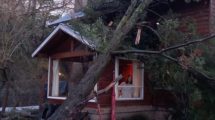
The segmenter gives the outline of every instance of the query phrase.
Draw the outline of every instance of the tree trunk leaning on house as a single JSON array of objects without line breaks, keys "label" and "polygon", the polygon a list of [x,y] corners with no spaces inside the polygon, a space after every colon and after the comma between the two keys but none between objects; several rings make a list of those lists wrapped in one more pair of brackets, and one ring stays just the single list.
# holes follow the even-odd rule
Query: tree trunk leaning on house
[{"label": "tree trunk leaning on house", "polygon": [[84,76],[80,81],[76,87],[69,90],[69,94],[67,99],[55,112],[49,119],[50,120],[62,120],[69,119],[70,115],[76,111],[76,106],[79,102],[84,100],[90,93],[93,89],[98,80],[99,77],[102,72],[111,59],[111,51],[116,50],[117,50],[120,45],[122,42],[125,36],[135,25],[141,13],[146,14],[145,8],[153,1],[151,0],[147,0],[143,1],[139,0],[134,0],[128,8],[125,14],[121,20],[113,34],[109,44],[108,45],[106,50],[98,56],[93,65],[91,65],[89,69]]}]

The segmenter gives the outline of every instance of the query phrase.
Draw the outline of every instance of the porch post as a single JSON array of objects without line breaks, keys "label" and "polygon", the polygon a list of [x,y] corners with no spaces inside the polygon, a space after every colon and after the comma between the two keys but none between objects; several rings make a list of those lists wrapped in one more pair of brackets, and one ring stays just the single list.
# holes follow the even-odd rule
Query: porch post
[{"label": "porch post", "polygon": [[111,116],[111,120],[115,120],[116,118],[116,113],[115,115],[116,109],[115,111],[116,107],[115,94],[115,87],[113,87],[112,90],[112,103]]}]

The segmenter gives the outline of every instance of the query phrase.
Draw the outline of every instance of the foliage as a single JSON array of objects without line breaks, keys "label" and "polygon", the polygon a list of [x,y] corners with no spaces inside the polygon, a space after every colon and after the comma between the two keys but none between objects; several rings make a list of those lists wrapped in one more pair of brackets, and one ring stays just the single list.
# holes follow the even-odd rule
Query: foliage
[{"label": "foliage", "polygon": [[75,30],[76,30],[77,32],[78,30],[81,35],[86,37],[93,41],[94,45],[95,43],[97,47],[97,50],[102,52],[105,48],[106,49],[108,42],[108,38],[110,38],[110,34],[111,32],[110,28],[109,28],[106,26],[104,24],[102,20],[103,19],[98,19],[98,20],[91,24],[87,24],[79,22],[75,22],[71,23]]},{"label": "foliage", "polygon": [[[172,114],[171,119],[176,120],[198,120],[205,119],[210,120],[214,118],[214,108],[215,96],[214,91],[209,88],[203,84],[199,84],[187,71],[188,68],[191,67],[196,69],[212,77],[215,75],[214,68],[214,52],[212,52],[214,48],[213,45],[208,46],[208,44],[199,44],[186,47],[182,48],[169,52],[168,55],[171,56],[177,60],[182,64],[182,68],[176,64],[172,61],[158,57],[156,57],[147,61],[146,62],[148,69],[152,75],[150,75],[152,80],[151,82],[154,88],[161,88],[166,90],[171,91],[176,101],[175,105],[172,106],[173,110],[170,113]],[[182,23],[185,21],[176,19],[173,17],[161,22],[158,27],[158,32],[160,36],[161,40],[161,48],[165,48],[169,46],[175,45],[200,37],[196,33],[195,27],[195,23],[190,22]],[[179,31],[179,27],[185,23],[187,27],[187,32]]]}]

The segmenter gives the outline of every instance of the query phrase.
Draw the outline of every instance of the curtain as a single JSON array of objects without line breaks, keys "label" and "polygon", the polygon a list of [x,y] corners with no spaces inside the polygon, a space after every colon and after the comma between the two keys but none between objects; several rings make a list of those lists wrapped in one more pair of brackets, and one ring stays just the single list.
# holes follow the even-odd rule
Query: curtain
[{"label": "curtain", "polygon": [[134,98],[137,97],[141,97],[141,96],[142,92],[141,94],[142,80],[142,71],[141,73],[142,70],[140,68],[140,63],[136,61],[134,61],[133,64],[133,74],[132,78],[133,80],[134,92],[133,96]]},{"label": "curtain", "polygon": [[53,73],[52,71],[53,75],[52,88],[52,96],[59,96],[59,60],[53,60]]}]

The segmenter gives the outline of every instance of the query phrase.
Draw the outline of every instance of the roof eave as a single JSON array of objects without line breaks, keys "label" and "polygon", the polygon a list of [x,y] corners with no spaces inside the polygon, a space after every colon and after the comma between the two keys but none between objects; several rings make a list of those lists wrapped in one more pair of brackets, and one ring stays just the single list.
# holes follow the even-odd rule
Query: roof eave
[{"label": "roof eave", "polygon": [[75,31],[71,29],[67,26],[63,24],[59,24],[61,25],[58,25],[52,33],[41,43],[37,49],[33,52],[31,56],[33,57],[37,56],[37,55],[41,50],[51,39],[59,30],[61,30],[66,33],[70,35],[72,37],[73,37],[83,44],[89,47],[90,49],[95,50],[96,50],[96,46],[88,42],[89,40],[86,39],[86,38],[79,35],[78,34],[80,33],[75,33]]}]

